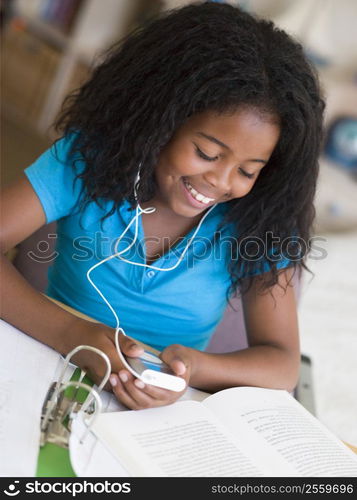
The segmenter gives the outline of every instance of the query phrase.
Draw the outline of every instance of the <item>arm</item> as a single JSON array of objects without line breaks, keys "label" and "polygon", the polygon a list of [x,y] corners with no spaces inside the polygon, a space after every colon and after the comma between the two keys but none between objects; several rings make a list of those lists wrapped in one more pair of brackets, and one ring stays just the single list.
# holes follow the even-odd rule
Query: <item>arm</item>
[{"label": "arm", "polygon": [[288,269],[279,274],[279,282],[269,291],[258,294],[256,282],[242,298],[242,302],[248,339],[249,348],[236,352],[221,354],[213,354],[196,351],[192,353],[192,372],[189,384],[204,390],[215,391],[234,386],[256,386],[280,389],[293,390],[298,380],[300,357],[297,313],[294,288],[287,284],[292,275],[292,270]]},{"label": "arm", "polygon": [[[105,325],[97,324],[81,319],[60,307],[32,287],[6,258],[5,253],[34,232],[46,223],[45,213],[39,200],[27,178],[23,175],[22,179],[3,191],[1,198],[1,270],[2,276],[1,299],[1,317],[5,320],[34,338],[48,345],[62,354],[66,354],[78,345],[92,345],[101,349],[107,353],[112,363],[113,370],[118,371],[121,367],[113,341],[113,330]],[[98,357],[86,351],[74,359],[78,365],[87,369],[95,381],[99,380],[105,371],[104,362],[98,361]],[[121,340],[121,346],[129,351],[132,343],[129,339]]]},{"label": "arm", "polygon": [[[235,386],[254,386],[287,390],[292,391],[297,383],[300,360],[297,314],[294,289],[291,285],[286,287],[293,271],[287,270],[280,273],[278,284],[264,294],[258,293],[256,281],[242,298],[249,348],[231,353],[219,354],[206,353],[180,345],[171,345],[162,352],[161,357],[176,373],[184,378],[190,386],[209,392],[213,392]],[[118,398],[131,408],[137,409],[173,403],[181,394],[151,386],[144,386],[140,381],[136,381],[128,371],[122,370],[120,375],[125,377],[116,379],[114,391]]]}]

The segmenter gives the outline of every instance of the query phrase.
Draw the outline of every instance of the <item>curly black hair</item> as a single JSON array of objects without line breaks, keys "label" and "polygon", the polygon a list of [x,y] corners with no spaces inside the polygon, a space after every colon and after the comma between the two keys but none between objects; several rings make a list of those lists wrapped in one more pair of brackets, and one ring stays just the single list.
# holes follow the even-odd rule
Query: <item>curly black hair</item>
[{"label": "curly black hair", "polygon": [[62,135],[77,131],[71,152],[80,154],[87,166],[80,175],[86,192],[85,200],[99,202],[100,198],[114,201],[110,216],[125,198],[134,206],[133,187],[139,164],[142,163],[139,201],[149,201],[153,196],[156,188],[154,172],[161,151],[179,127],[193,114],[208,110],[220,113],[227,113],[248,106],[268,116],[278,117],[281,128],[280,138],[267,165],[261,172],[253,188],[246,196],[228,202],[229,208],[221,224],[236,223],[236,247],[227,264],[231,278],[229,297],[252,283],[251,275],[264,272],[264,259],[253,260],[244,257],[256,252],[256,244],[266,240],[267,234],[273,236],[267,257],[271,272],[259,275],[263,290],[277,283],[279,272],[275,256],[284,254],[284,246],[293,237],[298,246],[298,257],[290,263],[296,270],[307,269],[306,263],[315,212],[313,203],[318,173],[318,158],[322,141],[322,127],[324,104],[316,72],[304,54],[302,46],[268,20],[260,19],[228,4],[205,2],[167,11],[134,30],[106,53],[102,63],[95,68],[91,77],[82,87],[68,96],[55,125]]}]

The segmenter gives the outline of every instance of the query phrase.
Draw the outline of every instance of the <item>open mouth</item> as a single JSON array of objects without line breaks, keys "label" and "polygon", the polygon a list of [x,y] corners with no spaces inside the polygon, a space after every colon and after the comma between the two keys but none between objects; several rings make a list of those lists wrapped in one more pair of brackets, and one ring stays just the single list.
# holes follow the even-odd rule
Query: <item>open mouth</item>
[{"label": "open mouth", "polygon": [[207,197],[198,191],[190,184],[186,178],[182,178],[182,185],[183,183],[184,190],[186,197],[190,203],[192,205],[199,208],[206,207],[210,205],[212,205],[215,200],[215,199]]}]

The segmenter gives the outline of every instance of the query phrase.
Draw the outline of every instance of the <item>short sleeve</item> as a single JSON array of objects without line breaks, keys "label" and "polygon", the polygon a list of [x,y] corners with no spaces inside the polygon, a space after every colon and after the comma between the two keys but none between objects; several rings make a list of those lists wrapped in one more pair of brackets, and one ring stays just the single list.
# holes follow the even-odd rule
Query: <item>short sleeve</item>
[{"label": "short sleeve", "polygon": [[74,133],[61,139],[55,143],[46,151],[31,165],[24,170],[24,172],[30,182],[42,205],[46,218],[46,223],[52,222],[68,215],[72,212],[77,205],[82,191],[82,181],[75,177],[84,166],[84,162],[76,161],[76,166],[72,168],[72,160],[69,159],[69,154],[72,142],[75,137]]},{"label": "short sleeve", "polygon": [[278,256],[271,257],[271,253],[269,258],[264,257],[258,260],[255,264],[255,268],[245,272],[243,277],[255,276],[269,272],[272,270],[272,262],[274,262],[277,270],[285,269],[291,267],[293,264],[292,260],[287,257],[283,252]]},{"label": "short sleeve", "polygon": [[[284,269],[292,266],[292,261],[285,257],[282,257],[281,259],[276,262],[276,266],[277,270]],[[265,260],[263,266],[263,273],[271,271],[272,267],[269,261],[267,260]]]}]

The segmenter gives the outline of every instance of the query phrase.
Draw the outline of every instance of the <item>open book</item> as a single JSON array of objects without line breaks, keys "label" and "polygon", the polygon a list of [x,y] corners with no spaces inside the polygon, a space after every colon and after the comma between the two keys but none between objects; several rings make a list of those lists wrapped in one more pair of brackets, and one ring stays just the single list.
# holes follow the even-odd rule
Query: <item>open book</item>
[{"label": "open book", "polygon": [[164,407],[135,411],[124,411],[100,414],[94,424],[93,432],[111,455],[117,458],[118,467],[132,476],[176,476],[213,477],[233,476],[237,477],[270,476],[338,476],[357,477],[357,456],[289,394],[285,391],[245,387],[222,390],[201,401],[180,401]]}]

